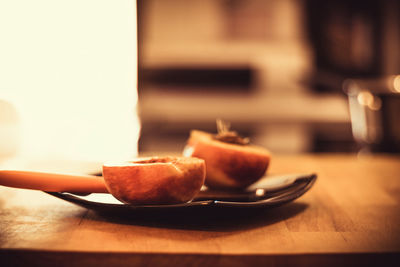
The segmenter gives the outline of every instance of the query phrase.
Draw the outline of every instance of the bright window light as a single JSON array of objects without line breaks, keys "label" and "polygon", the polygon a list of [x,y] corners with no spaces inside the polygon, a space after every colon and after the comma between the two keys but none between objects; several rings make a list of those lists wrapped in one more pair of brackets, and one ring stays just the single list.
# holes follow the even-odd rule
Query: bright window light
[{"label": "bright window light", "polygon": [[0,98],[11,102],[16,108],[20,118],[21,132],[19,156],[27,158],[43,158],[99,161],[136,156],[140,125],[136,110],[137,102],[137,43],[136,20],[136,1],[132,0],[15,0],[0,2]]}]

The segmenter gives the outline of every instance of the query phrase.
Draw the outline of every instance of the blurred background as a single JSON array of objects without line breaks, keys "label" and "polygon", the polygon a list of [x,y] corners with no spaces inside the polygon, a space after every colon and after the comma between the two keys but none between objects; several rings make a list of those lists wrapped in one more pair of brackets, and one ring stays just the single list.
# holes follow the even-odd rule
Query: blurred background
[{"label": "blurred background", "polygon": [[135,156],[139,153],[168,152],[181,152],[192,128],[216,133],[216,118],[231,122],[232,128],[258,145],[267,147],[274,153],[353,152],[365,151],[398,153],[400,149],[400,51],[400,3],[395,0],[334,1],[300,0],[82,0],[16,0],[0,1],[0,158],[18,154],[23,156],[101,160],[109,158]]},{"label": "blurred background", "polygon": [[220,118],[230,122],[233,129],[244,135],[249,136],[252,142],[266,147],[276,153],[329,152],[384,151],[399,152],[400,122],[396,115],[400,115],[398,94],[399,86],[395,75],[400,73],[400,1],[383,0],[352,1],[334,0],[323,1],[311,0],[138,0],[139,56],[139,103],[142,131],[139,147],[142,151],[164,150],[169,151],[181,151],[191,128],[216,132],[215,119]]}]

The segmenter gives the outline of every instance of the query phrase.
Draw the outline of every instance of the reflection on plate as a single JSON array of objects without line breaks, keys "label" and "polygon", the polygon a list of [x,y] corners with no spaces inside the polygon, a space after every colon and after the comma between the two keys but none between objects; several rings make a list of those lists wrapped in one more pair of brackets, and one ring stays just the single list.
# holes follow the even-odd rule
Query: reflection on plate
[{"label": "reflection on plate", "polygon": [[110,212],[114,213],[123,212],[166,210],[188,209],[227,208],[246,208],[269,207],[275,207],[292,201],[300,197],[312,187],[316,180],[317,174],[291,174],[293,175],[266,176],[257,183],[244,190],[236,191],[223,191],[207,189],[205,186],[201,191],[191,202],[181,204],[167,205],[143,205],[139,206],[133,205],[129,205],[122,203],[109,194],[94,193],[86,196],[82,196],[70,193],[50,192],[45,192],[53,196],[86,208],[99,212]]}]

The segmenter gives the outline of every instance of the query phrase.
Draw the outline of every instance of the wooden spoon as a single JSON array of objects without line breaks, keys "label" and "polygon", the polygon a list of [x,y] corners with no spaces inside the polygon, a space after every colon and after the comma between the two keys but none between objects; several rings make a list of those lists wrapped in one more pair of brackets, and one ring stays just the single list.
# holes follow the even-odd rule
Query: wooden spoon
[{"label": "wooden spoon", "polygon": [[67,192],[83,194],[86,193],[108,193],[104,180],[102,177],[87,175],[75,175],[39,172],[30,171],[10,170],[0,170],[0,185],[18,188],[39,190],[51,192]]}]

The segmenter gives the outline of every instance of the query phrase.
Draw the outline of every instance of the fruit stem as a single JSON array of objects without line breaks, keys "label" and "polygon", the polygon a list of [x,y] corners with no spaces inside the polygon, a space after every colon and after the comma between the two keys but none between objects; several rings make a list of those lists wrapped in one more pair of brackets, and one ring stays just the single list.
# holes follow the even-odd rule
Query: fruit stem
[{"label": "fruit stem", "polygon": [[223,134],[227,132],[229,132],[231,125],[229,122],[223,121],[223,120],[218,118],[216,121],[218,134]]},{"label": "fruit stem", "polygon": [[236,131],[230,131],[230,126],[231,126],[229,122],[226,122],[220,119],[217,119],[216,121],[218,134],[214,136],[215,139],[222,142],[234,144],[243,145],[248,145],[249,143],[249,138],[246,138],[240,137]]}]

